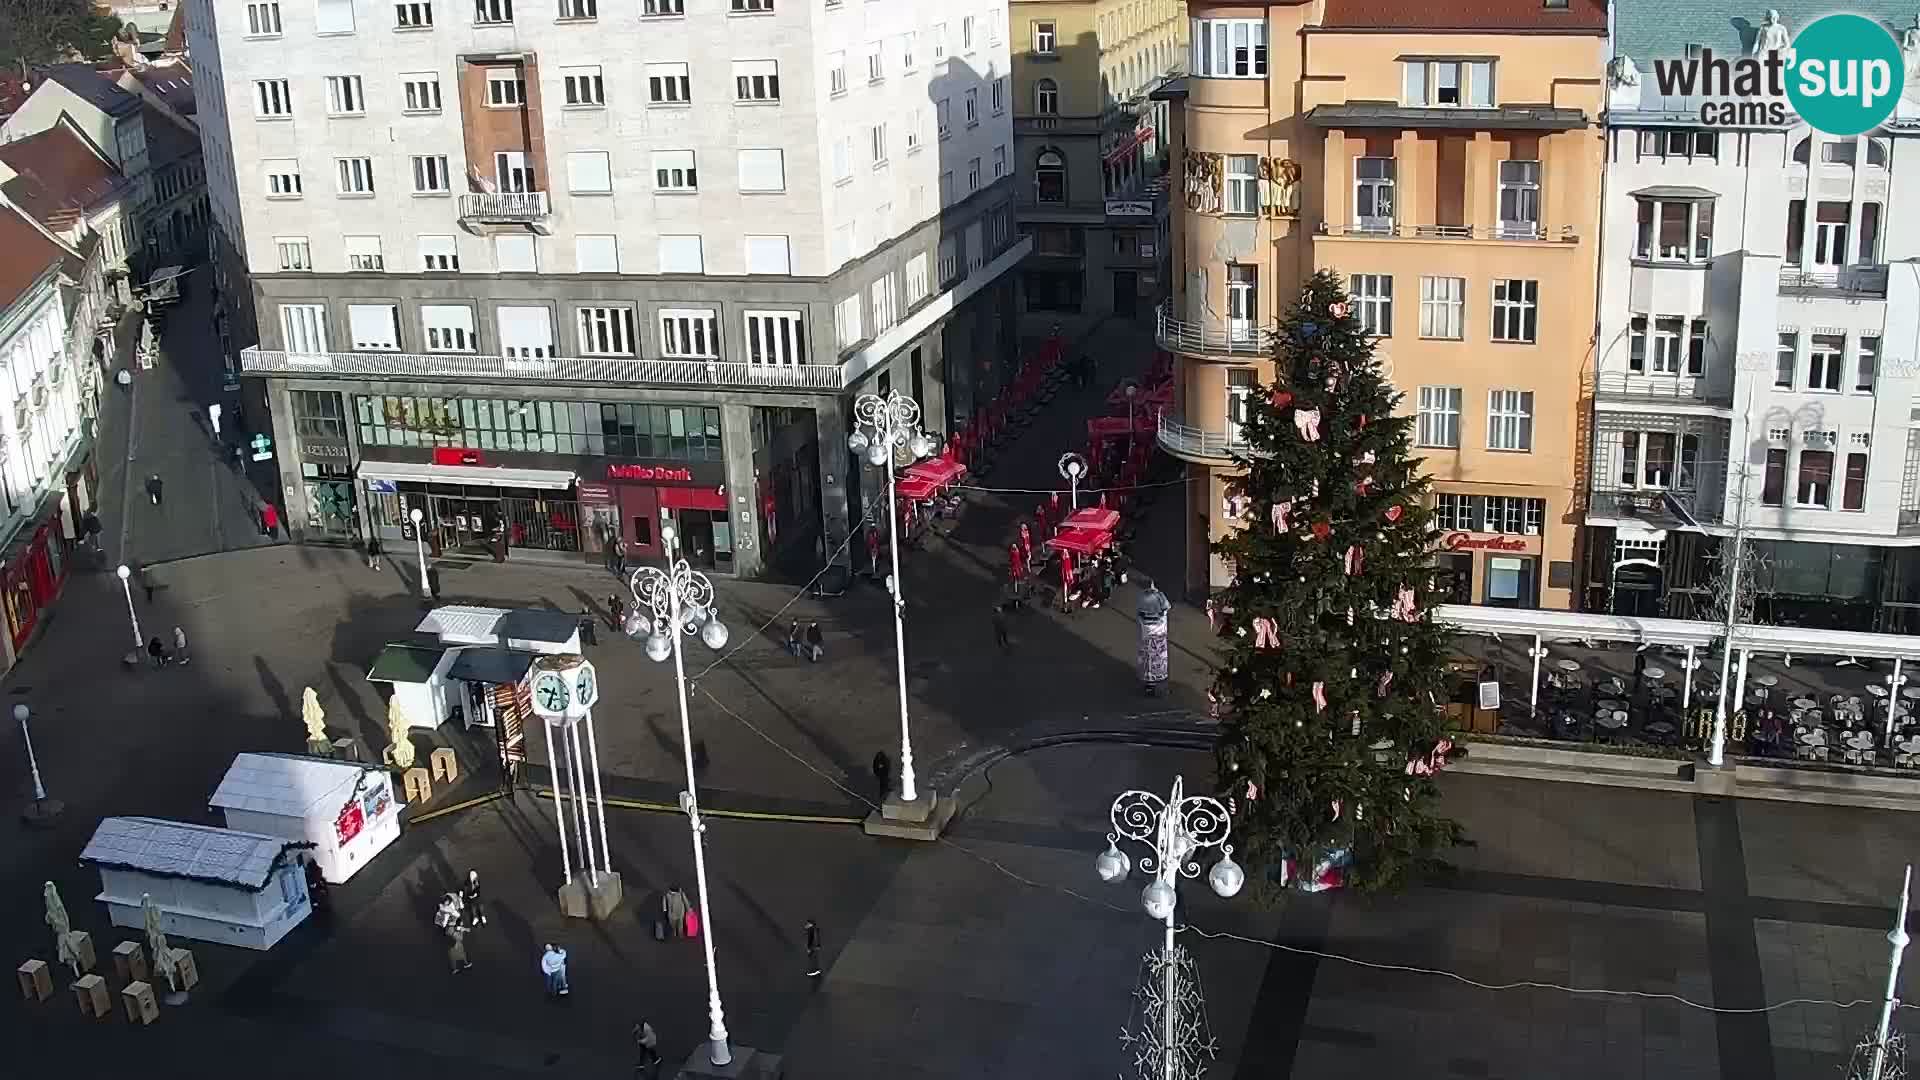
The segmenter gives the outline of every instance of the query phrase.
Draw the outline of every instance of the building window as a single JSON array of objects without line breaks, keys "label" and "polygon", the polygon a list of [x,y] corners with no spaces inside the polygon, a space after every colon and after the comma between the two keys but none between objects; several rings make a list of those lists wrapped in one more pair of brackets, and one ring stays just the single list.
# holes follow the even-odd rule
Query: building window
[{"label": "building window", "polygon": [[935,63],[943,61],[947,55],[947,24],[942,22],[933,24],[931,31],[933,46],[933,54],[932,58]]},{"label": "building window", "polygon": [[1531,343],[1537,340],[1538,281],[1533,280],[1511,279],[1496,279],[1493,284],[1493,324],[1492,337],[1493,341]]},{"label": "building window", "polygon": [[646,17],[663,17],[682,16],[684,12],[684,0],[642,0],[642,14]]},{"label": "building window", "polygon": [[300,436],[345,440],[347,433],[339,394],[332,391],[290,391],[296,431]]},{"label": "building window", "polygon": [[996,181],[1006,175],[1008,156],[1007,146],[995,146],[992,153],[992,176]]},{"label": "building window", "polygon": [[748,235],[744,237],[746,270],[747,274],[774,275],[785,275],[791,273],[789,237],[783,235]]},{"label": "building window", "polygon": [[1489,61],[1446,59],[1413,59],[1403,61],[1403,104],[1418,107],[1457,107],[1492,108],[1494,99],[1493,63]]},{"label": "building window", "polygon": [[1540,192],[1541,162],[1533,160],[1507,160],[1499,163],[1499,235],[1506,238],[1530,239],[1541,235]]},{"label": "building window", "polygon": [[1810,339],[1808,358],[1806,389],[1814,391],[1839,391],[1842,385],[1845,344],[1844,335],[1813,334]]},{"label": "building window", "polygon": [[749,311],[744,312],[747,360],[750,364],[769,366],[794,366],[808,363],[805,335],[805,314],[799,311]]},{"label": "building window", "polygon": [[1383,274],[1354,274],[1349,279],[1349,290],[1355,309],[1355,314],[1364,332],[1377,337],[1390,337],[1392,330],[1392,276]]},{"label": "building window", "polygon": [[652,164],[656,191],[667,193],[688,193],[698,191],[698,181],[694,150],[659,150],[652,153]]},{"label": "building window", "polygon": [[289,81],[285,79],[256,80],[253,84],[256,116],[262,118],[289,118],[293,112]]},{"label": "building window", "polygon": [[342,195],[371,195],[375,192],[371,159],[366,157],[336,158],[336,168],[337,192]]},{"label": "building window", "polygon": [[893,275],[888,273],[872,283],[870,290],[870,298],[873,315],[873,332],[877,335],[891,328],[897,321],[896,292]]},{"label": "building window", "polygon": [[385,270],[380,237],[376,235],[343,236],[343,242],[349,269],[353,271],[374,272]]},{"label": "building window", "polygon": [[1229,214],[1246,215],[1258,214],[1259,208],[1259,194],[1258,157],[1254,155],[1226,155],[1224,175],[1225,185],[1225,212]]},{"label": "building window", "polygon": [[837,184],[849,183],[851,179],[851,137],[843,137],[836,140],[833,145],[832,172],[833,181]]},{"label": "building window", "polygon": [[967,177],[968,193],[970,194],[978,190],[982,179],[981,159],[977,157],[969,158]]},{"label": "building window", "polygon": [[275,243],[279,258],[279,268],[284,271],[309,271],[313,269],[312,265],[309,240],[305,237],[275,237]]},{"label": "building window", "polygon": [[884,46],[883,42],[876,40],[867,43],[866,52],[869,84],[879,83],[884,80],[885,75],[884,66]]},{"label": "building window", "polygon": [[362,78],[356,75],[342,76],[327,76],[326,83],[328,98],[328,113],[335,116],[363,114],[365,109]]},{"label": "building window", "polygon": [[418,246],[423,271],[432,272],[457,272],[460,268],[456,238],[450,235],[419,235]]},{"label": "building window", "polygon": [[1056,56],[1057,39],[1056,24],[1052,19],[1045,21],[1033,21],[1032,29],[1033,53],[1043,56]]},{"label": "building window", "polygon": [[475,0],[475,23],[480,25],[511,23],[513,18],[512,0]]},{"label": "building window", "polygon": [[297,161],[293,159],[269,159],[261,163],[266,182],[266,194],[268,198],[299,198],[302,194],[302,184]]},{"label": "building window", "polygon": [[611,274],[620,272],[618,237],[611,234],[583,234],[575,234],[574,241],[576,272],[584,274]]},{"label": "building window", "polygon": [[1834,455],[1832,451],[1803,449],[1800,453],[1796,478],[1795,505],[1801,507],[1826,509],[1831,505],[1831,489]]},{"label": "building window", "polygon": [[1862,336],[1859,340],[1854,391],[1864,393],[1873,393],[1875,386],[1881,338],[1877,336]]},{"label": "building window", "polygon": [[828,59],[830,96],[837,96],[845,94],[847,90],[846,60],[844,51],[837,51],[829,54]]},{"label": "building window", "polygon": [[495,321],[498,333],[501,356],[510,362],[505,366],[507,371],[526,370],[525,366],[512,361],[537,362],[551,360],[555,353],[551,310],[547,307],[513,306],[500,306],[495,308]]},{"label": "building window", "polygon": [[736,60],[732,64],[737,102],[776,102],[780,100],[780,85],[777,60]]},{"label": "building window", "polygon": [[526,85],[521,70],[517,68],[488,69],[486,76],[486,102],[489,107],[516,108],[523,106],[526,99]]},{"label": "building window", "polygon": [[954,238],[949,237],[940,242],[937,253],[937,267],[939,283],[943,286],[959,278],[959,268],[957,244]]},{"label": "building window", "polygon": [[1880,260],[1878,249],[1881,204],[1876,202],[1863,202],[1860,207],[1860,232],[1858,248],[1858,262],[1864,264],[1878,264]]},{"label": "building window", "polygon": [[961,26],[961,44],[963,52],[971,52],[975,46],[975,16],[967,15],[962,17]]},{"label": "building window", "polygon": [[1515,451],[1531,451],[1533,392],[1497,388],[1489,392],[1488,417],[1488,448],[1492,450]]},{"label": "building window", "polygon": [[558,18],[562,20],[592,20],[597,18],[597,0],[559,0],[558,7]]},{"label": "building window", "polygon": [[990,85],[990,110],[993,116],[1003,115],[1005,109],[1006,88],[1008,81],[1006,77],[1001,77],[995,79]]},{"label": "building window", "polygon": [[450,183],[447,157],[443,155],[416,155],[411,157],[414,194],[447,194],[450,190]]},{"label": "building window", "polygon": [[594,306],[578,308],[576,313],[580,346],[582,356],[634,356],[637,346],[633,308],[626,306]]},{"label": "building window", "polygon": [[252,2],[247,4],[248,26],[248,36],[264,37],[269,36],[279,36],[282,32],[281,12],[278,0],[266,0],[266,2]]},{"label": "building window", "polygon": [[950,134],[950,120],[949,99],[944,97],[936,100],[936,125],[938,137],[944,141]]},{"label": "building window", "polygon": [[534,235],[495,235],[493,239],[495,267],[498,272],[521,273],[537,273],[537,245]]},{"label": "building window", "polygon": [[1717,132],[1710,130],[1662,128],[1639,131],[1638,149],[1639,157],[1643,160],[1650,158],[1717,161]]},{"label": "building window", "polygon": [[930,295],[928,257],[924,251],[910,258],[906,268],[905,277],[906,302],[909,309]]},{"label": "building window", "polygon": [[438,75],[433,73],[415,73],[403,75],[404,111],[414,113],[436,113],[442,110],[442,98]]},{"label": "building window", "polygon": [[1699,436],[1694,434],[1677,435],[1670,432],[1644,432],[1630,431],[1623,433],[1619,475],[1622,486],[1627,488],[1693,490],[1699,452]]},{"label": "building window", "polygon": [[1043,116],[1056,116],[1060,110],[1060,93],[1058,85],[1054,80],[1042,78],[1035,83],[1035,114]]},{"label": "building window", "polygon": [[1772,448],[1767,451],[1761,499],[1762,505],[1779,507],[1783,502],[1788,456],[1788,450],[1781,448]]},{"label": "building window", "polygon": [[341,34],[353,32],[355,26],[352,0],[315,0],[315,32],[319,34]]},{"label": "building window", "polygon": [[661,235],[657,241],[660,273],[676,273],[699,274],[704,272],[704,264],[702,238],[696,234],[681,234],[677,235]]},{"label": "building window", "polygon": [[1063,156],[1058,150],[1044,149],[1037,155],[1035,163],[1035,186],[1036,200],[1041,203],[1063,203],[1067,201],[1066,164]]},{"label": "building window", "polygon": [[1848,454],[1845,460],[1845,471],[1843,479],[1842,510],[1855,511],[1864,510],[1865,491],[1867,479],[1868,453],[1854,452]]},{"label": "building window", "polygon": [[301,354],[324,354],[328,352],[325,307],[318,304],[281,304],[280,309],[284,344],[287,352]]},{"label": "building window", "polygon": [[979,122],[978,107],[978,93],[977,88],[965,90],[963,101],[963,113],[965,125],[969,128],[977,126]]},{"label": "building window", "polygon": [[610,154],[603,151],[574,151],[566,155],[566,167],[569,191],[573,193],[592,194],[611,194]]},{"label": "building window", "polygon": [[1686,347],[1687,357],[1687,367],[1686,374],[1690,377],[1700,378],[1705,374],[1706,358],[1706,348],[1708,341],[1708,323],[1703,317],[1690,320]]},{"label": "building window", "polygon": [[605,103],[602,67],[594,66],[561,67],[565,105],[578,107],[603,107]]},{"label": "building window", "polygon": [[473,309],[465,305],[422,305],[420,310],[424,333],[426,351],[432,353],[471,353],[477,350],[477,337],[475,333]]},{"label": "building window", "polygon": [[433,27],[433,12],[431,0],[402,0],[395,4],[396,27],[402,29],[421,29]]},{"label": "building window", "polygon": [[1654,374],[1679,375],[1683,346],[1683,329],[1686,321],[1678,317],[1663,317],[1653,319],[1652,362],[1651,370]]},{"label": "building window", "polygon": [[1418,388],[1416,438],[1418,446],[1434,448],[1457,448],[1460,444],[1460,420],[1463,392],[1460,387],[1422,386]]},{"label": "building window", "polygon": [[650,104],[686,104],[690,102],[690,65],[683,63],[659,63],[646,65],[649,99]]},{"label": "building window", "polygon": [[1256,340],[1258,323],[1258,272],[1255,266],[1243,264],[1230,264],[1226,267],[1225,304],[1228,337],[1235,343],[1250,343]]},{"label": "building window", "polygon": [[720,354],[717,313],[712,309],[663,309],[658,316],[662,356],[675,359],[704,359],[717,358]]},{"label": "building window", "polygon": [[1705,200],[1669,201],[1642,199],[1638,201],[1638,219],[1636,257],[1647,260],[1671,262],[1704,262],[1710,256],[1713,213],[1713,202]]},{"label": "building window", "polygon": [[834,320],[836,340],[840,348],[845,349],[853,346],[863,339],[861,313],[861,299],[857,293],[845,298],[836,305],[834,311]]},{"label": "building window", "polygon": [[1267,74],[1267,27],[1264,19],[1193,19],[1191,30],[1191,71],[1196,76],[1214,78],[1264,78]]},{"label": "building window", "polygon": [[1231,368],[1226,373],[1226,432],[1229,444],[1243,443],[1245,439],[1244,426],[1248,420],[1249,403],[1256,389],[1255,373],[1245,368]]},{"label": "building window", "polygon": [[1355,160],[1355,213],[1357,230],[1367,232],[1392,232],[1394,218],[1395,161],[1391,158],[1362,157]]},{"label": "building window", "polygon": [[888,160],[888,148],[887,127],[885,123],[870,126],[870,154],[872,165],[877,168],[885,165]]},{"label": "building window", "polygon": [[400,351],[398,308],[393,304],[348,304],[347,310],[352,348],[357,351]]},{"label": "building window", "polygon": [[1795,385],[1795,378],[1797,366],[1798,332],[1779,332],[1778,338],[1774,384],[1775,388],[1792,389]]},{"label": "building window", "polygon": [[917,69],[917,35],[911,31],[901,35],[899,41],[902,70],[909,73]]},{"label": "building window", "polygon": [[1423,276],[1421,280],[1421,300],[1420,337],[1454,340],[1464,338],[1464,304],[1465,278]]}]

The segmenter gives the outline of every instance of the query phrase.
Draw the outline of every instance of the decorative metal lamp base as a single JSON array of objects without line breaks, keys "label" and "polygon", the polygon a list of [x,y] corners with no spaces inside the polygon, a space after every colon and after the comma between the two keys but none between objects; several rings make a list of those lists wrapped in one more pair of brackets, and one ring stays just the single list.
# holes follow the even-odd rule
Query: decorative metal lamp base
[{"label": "decorative metal lamp base", "polygon": [[562,913],[568,917],[605,921],[617,909],[623,898],[623,885],[619,873],[603,872],[598,875],[597,885],[591,884],[585,876],[576,876],[573,881],[562,886],[556,894]]},{"label": "decorative metal lamp base", "polygon": [[927,788],[920,790],[918,798],[909,803],[892,795],[884,801],[881,808],[868,816],[863,825],[866,834],[931,842],[937,840],[958,809],[954,799],[941,799],[936,791]]},{"label": "decorative metal lamp base", "polygon": [[759,1051],[752,1048],[736,1045],[731,1047],[731,1061],[725,1065],[714,1065],[711,1061],[707,1044],[703,1042],[693,1050],[681,1068],[675,1075],[677,1080],[783,1080],[784,1069],[781,1055]]}]

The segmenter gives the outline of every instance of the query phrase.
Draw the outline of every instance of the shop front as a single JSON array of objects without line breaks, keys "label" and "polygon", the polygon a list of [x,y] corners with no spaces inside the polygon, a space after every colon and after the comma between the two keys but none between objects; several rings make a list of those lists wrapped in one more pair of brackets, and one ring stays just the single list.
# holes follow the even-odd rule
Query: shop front
[{"label": "shop front", "polygon": [[1446,602],[1529,609],[1539,607],[1541,552],[1539,536],[1454,531],[1441,534],[1435,560],[1451,584]]},{"label": "shop front", "polygon": [[303,539],[308,541],[343,542],[354,540],[357,520],[354,468],[341,394],[328,391],[294,391],[290,394],[303,486],[305,517]]},{"label": "shop front", "polygon": [[65,537],[59,509],[55,507],[44,515],[36,526],[23,530],[6,552],[0,567],[0,582],[4,583],[6,620],[12,655],[17,655],[31,636],[43,613],[59,594],[69,567],[69,546]]}]

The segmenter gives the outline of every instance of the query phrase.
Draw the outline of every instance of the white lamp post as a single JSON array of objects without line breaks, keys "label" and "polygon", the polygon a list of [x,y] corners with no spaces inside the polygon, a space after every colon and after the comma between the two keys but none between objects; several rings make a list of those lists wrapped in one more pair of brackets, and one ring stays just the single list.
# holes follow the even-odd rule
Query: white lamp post
[{"label": "white lamp post", "polygon": [[419,507],[414,507],[409,510],[408,516],[414,527],[419,565],[419,584],[422,597],[431,598],[432,594],[428,578],[427,561],[423,527],[424,513]]},{"label": "white lamp post", "polygon": [[[686,787],[681,802],[689,818],[708,985],[710,1026],[708,1056],[714,1066],[724,1066],[733,1061],[718,984],[703,840],[704,827],[699,814],[681,635],[698,633],[711,650],[724,649],[730,633],[713,613],[714,590],[711,581],[683,560],[674,560],[669,553],[668,568],[640,567],[631,575],[629,585],[636,602],[623,627],[629,637],[644,638],[647,656],[658,663],[672,657],[679,709]],[[663,548],[671,554],[675,549],[675,533],[671,527],[662,528]],[[650,614],[642,615],[643,605]]]},{"label": "white lamp post", "polygon": [[891,563],[890,589],[893,599],[896,640],[896,660],[901,736],[900,767],[900,798],[903,803],[915,803],[918,798],[909,729],[907,690],[904,659],[904,603],[899,560],[898,516],[895,491],[895,453],[903,449],[915,459],[929,456],[933,450],[932,440],[919,428],[920,407],[910,398],[891,393],[885,398],[872,394],[861,395],[854,404],[854,428],[847,443],[854,454],[864,454],[869,464],[885,468]]},{"label": "white lamp post", "polygon": [[1140,790],[1127,790],[1116,798],[1110,810],[1109,848],[1096,859],[1096,870],[1103,882],[1116,883],[1126,878],[1131,868],[1128,856],[1116,846],[1121,837],[1149,846],[1151,853],[1140,858],[1140,869],[1153,878],[1142,891],[1142,905],[1151,917],[1164,922],[1162,1012],[1158,1046],[1162,1054],[1162,1080],[1179,1080],[1180,1050],[1177,1033],[1175,941],[1176,885],[1179,877],[1195,878],[1201,870],[1196,857],[1203,848],[1220,847],[1221,856],[1208,873],[1208,885],[1223,899],[1236,895],[1244,885],[1245,873],[1231,858],[1230,817],[1225,805],[1210,796],[1185,796],[1183,778],[1177,777],[1168,798]]},{"label": "white lamp post", "polygon": [[1078,481],[1087,474],[1087,462],[1080,454],[1070,452],[1062,455],[1058,463],[1058,469],[1063,478],[1068,479],[1071,491],[1070,506],[1072,510],[1078,510]]},{"label": "white lamp post", "polygon": [[59,801],[48,798],[38,767],[29,729],[30,708],[26,703],[17,703],[13,709],[13,715],[20,727],[28,759],[33,788],[33,800],[22,814],[22,820],[31,825],[44,827],[57,821],[65,806]]},{"label": "white lamp post", "polygon": [[133,571],[126,565],[122,564],[117,567],[116,573],[122,585],[130,618],[136,653],[146,644],[140,627],[131,594],[130,579]]}]

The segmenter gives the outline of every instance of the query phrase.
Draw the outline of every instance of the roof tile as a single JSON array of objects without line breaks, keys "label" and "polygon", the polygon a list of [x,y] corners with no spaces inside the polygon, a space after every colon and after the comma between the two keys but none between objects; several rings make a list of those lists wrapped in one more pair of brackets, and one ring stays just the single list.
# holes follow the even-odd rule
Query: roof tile
[{"label": "roof tile", "polygon": [[1490,31],[1563,32],[1571,34],[1605,33],[1607,26],[1606,0],[1569,0],[1565,7],[1549,7],[1541,0],[1454,0],[1439,4],[1416,4],[1401,0],[1326,0],[1322,26],[1327,29],[1426,31]]},{"label": "roof tile", "polygon": [[14,204],[54,231],[65,229],[122,184],[121,174],[68,126],[58,125],[10,143],[0,144],[0,159],[17,175],[0,187]]},{"label": "roof tile", "polygon": [[64,258],[65,252],[23,216],[11,208],[0,207],[0,311],[4,311],[20,298],[34,282]]}]

